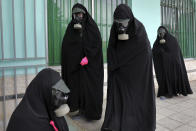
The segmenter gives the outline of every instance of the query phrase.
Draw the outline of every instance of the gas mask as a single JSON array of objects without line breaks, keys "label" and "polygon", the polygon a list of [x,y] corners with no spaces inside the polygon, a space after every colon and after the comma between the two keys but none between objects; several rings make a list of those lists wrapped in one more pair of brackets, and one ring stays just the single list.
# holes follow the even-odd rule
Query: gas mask
[{"label": "gas mask", "polygon": [[165,41],[164,37],[166,33],[166,30],[164,28],[160,28],[158,31],[158,35],[160,39],[159,43],[162,44],[166,43],[166,39]]},{"label": "gas mask", "polygon": [[52,108],[54,111],[57,117],[65,116],[70,110],[68,104],[67,106],[68,95],[70,91],[62,79],[60,79],[56,84],[52,86]]},{"label": "gas mask", "polygon": [[117,19],[119,20],[114,20],[115,24],[116,22],[118,35],[118,40],[128,40],[129,38],[129,34],[126,34],[128,28],[129,22],[130,19]]},{"label": "gas mask", "polygon": [[86,13],[83,9],[79,8],[75,7],[77,8],[73,8],[72,12],[74,25],[74,29],[82,29],[82,24],[84,20],[85,13]]}]

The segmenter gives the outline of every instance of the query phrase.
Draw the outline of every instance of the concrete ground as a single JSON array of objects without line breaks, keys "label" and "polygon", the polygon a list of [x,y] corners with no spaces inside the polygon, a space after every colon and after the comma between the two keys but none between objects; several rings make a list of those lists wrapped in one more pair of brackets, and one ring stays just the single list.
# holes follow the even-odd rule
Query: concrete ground
[{"label": "concrete ground", "polygon": [[[169,99],[166,99],[162,100],[159,98],[156,99],[157,117],[157,127],[156,131],[196,131],[196,93],[193,94],[185,97],[184,96],[180,96]],[[104,115],[106,102],[106,97],[105,98],[104,96],[103,114],[102,119],[98,121],[89,121],[84,118],[81,116],[72,117],[72,119],[71,120],[68,116],[68,122],[71,127],[70,126],[71,131],[100,131],[100,129],[104,119]],[[193,92],[196,92],[196,81],[191,81],[191,85]],[[107,87],[105,86],[104,85],[105,96],[106,96],[106,91]],[[156,91],[157,93],[157,89],[156,87]]]}]

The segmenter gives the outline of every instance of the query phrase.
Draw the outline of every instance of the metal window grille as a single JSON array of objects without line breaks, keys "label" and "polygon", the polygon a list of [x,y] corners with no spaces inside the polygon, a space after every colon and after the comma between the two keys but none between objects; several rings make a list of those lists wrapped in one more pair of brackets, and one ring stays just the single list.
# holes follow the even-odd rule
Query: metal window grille
[{"label": "metal window grille", "polygon": [[[0,130],[5,131],[7,124],[12,113],[15,108],[23,96],[27,86],[39,71],[46,66],[47,58],[47,14],[47,0],[0,0]],[[45,50],[40,51],[40,47]],[[39,35],[41,31],[42,35]]]},{"label": "metal window grille", "polygon": [[76,3],[80,3],[84,5],[92,16],[97,24],[100,30],[102,36],[103,44],[103,50],[104,60],[106,63],[106,53],[107,45],[109,37],[110,29],[112,25],[113,19],[113,13],[117,5],[121,3],[127,3],[130,7],[131,5],[131,0],[48,0],[48,34],[49,54],[49,65],[59,65],[60,63],[60,52],[62,41],[66,28],[68,24],[71,20],[71,10],[74,4]]},{"label": "metal window grille", "polygon": [[166,26],[171,34],[173,34],[177,39],[180,45],[183,55],[187,58],[196,57],[196,0],[161,0],[161,19],[162,25]]}]

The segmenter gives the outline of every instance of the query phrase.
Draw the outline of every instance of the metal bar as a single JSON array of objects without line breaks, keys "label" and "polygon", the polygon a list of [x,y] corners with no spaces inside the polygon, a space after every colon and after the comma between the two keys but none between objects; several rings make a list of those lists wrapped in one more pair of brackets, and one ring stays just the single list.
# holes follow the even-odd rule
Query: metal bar
[{"label": "metal bar", "polygon": [[106,46],[105,44],[107,50],[108,40],[108,3],[107,2],[109,1],[106,0]]},{"label": "metal bar", "polygon": [[177,9],[178,1],[179,0],[175,1],[175,6],[174,10],[175,14],[174,19],[173,25],[174,23],[174,32],[177,39],[178,39],[177,27],[178,21],[178,10]]},{"label": "metal bar", "polygon": [[[172,11],[171,13],[172,8],[170,8],[172,7],[168,8],[169,20],[169,26],[170,24],[169,28],[171,33],[172,33],[172,25],[171,27],[172,23]],[[172,6],[172,1],[168,0],[170,6]]]},{"label": "metal bar", "polygon": [[95,19],[96,23],[98,23],[97,14],[97,0],[94,0],[94,9],[96,9],[92,12],[95,12]]},{"label": "metal bar", "polygon": [[188,31],[187,36],[188,40],[187,38],[188,44],[188,48],[187,52],[188,54],[188,58],[192,57],[191,56],[191,51],[192,53],[191,46],[191,33],[190,35],[191,27],[191,23],[190,18],[191,20],[190,14],[191,16],[190,5],[190,1],[192,0],[188,0],[187,3],[187,13],[188,17],[187,15],[188,19],[187,17],[188,25]]},{"label": "metal bar", "polygon": [[[66,14],[65,11],[66,13],[65,8],[66,10],[65,5],[65,0],[63,0],[63,9],[64,21],[66,22]],[[66,23],[66,24],[67,24],[68,23]]]},{"label": "metal bar", "polygon": [[27,71],[27,67],[25,67],[25,85],[27,88],[28,84],[28,80]]},{"label": "metal bar", "polygon": [[54,6],[53,1],[51,1],[52,3],[52,28],[51,26],[52,30],[52,44],[51,42],[52,46],[52,50],[51,48],[50,51],[52,55],[51,59],[51,63],[54,64],[54,58],[55,60],[54,55],[54,42],[55,44],[54,39],[54,32],[55,34],[54,29],[54,20],[57,20],[53,17],[55,16],[54,13]]},{"label": "metal bar", "polygon": [[191,22],[191,7],[189,6],[191,6],[190,2],[191,0],[188,1],[189,5],[188,3],[188,8],[189,12],[188,10],[189,14],[188,17],[189,17],[188,21],[189,19],[188,23],[189,21],[189,35],[187,36],[191,39],[187,39],[189,40],[189,59],[191,57],[192,53],[192,49],[191,48],[192,44],[190,43],[192,43],[191,32],[190,34],[191,30],[191,25],[192,27]]},{"label": "metal bar", "polygon": [[192,33],[193,39],[193,57],[195,57],[195,48],[194,50],[195,46],[194,47],[195,43],[195,20],[194,22],[195,18],[194,15],[195,17],[195,2],[194,0],[192,4],[193,6],[193,10],[192,8],[193,12],[192,16],[193,30],[193,35]]},{"label": "metal bar", "polygon": [[44,10],[45,18],[44,16],[45,30],[45,52],[46,64],[50,63],[49,62],[48,55],[48,21],[47,17],[48,19],[47,15],[48,17],[47,11],[48,13],[47,8],[48,8],[47,5],[47,0],[43,1],[45,2],[44,6]]},{"label": "metal bar", "polygon": [[175,9],[174,7],[173,11],[175,12],[173,24],[174,26],[174,33],[177,39],[178,39],[177,32],[177,28],[176,27],[178,22],[177,21],[178,15],[177,4],[178,0],[174,2]]},{"label": "metal bar", "polygon": [[[194,34],[195,38],[194,45],[195,46],[194,49],[194,54],[195,52],[194,56],[196,57],[196,20],[194,23],[195,28],[194,29]],[[195,0],[194,8],[195,12],[193,13],[195,13],[194,18],[195,21],[196,17],[196,2]]]},{"label": "metal bar", "polygon": [[35,44],[34,42],[35,46],[35,51],[34,49],[35,53],[35,58],[37,58],[37,31],[36,26],[37,28],[36,17],[36,0],[34,0],[34,34]]},{"label": "metal bar", "polygon": [[[167,14],[166,15],[168,18],[167,20],[165,16],[166,24],[168,25],[168,29],[170,32],[169,27],[169,19],[168,11],[169,7],[167,9],[166,7],[166,12]],[[168,6],[169,6],[169,2],[168,4],[167,2]]]},{"label": "metal bar", "polygon": [[164,21],[163,23],[164,19],[164,9],[163,0],[161,0],[162,15],[161,18],[162,18],[161,23],[162,27],[163,25]]},{"label": "metal bar", "polygon": [[[111,0],[111,16],[112,16],[113,12],[113,2],[115,1]],[[113,22],[113,19],[112,20],[110,24],[114,23]],[[127,2],[127,4],[128,4],[128,3]],[[112,18],[114,17],[111,17]]]},{"label": "metal bar", "polygon": [[92,8],[91,10],[92,6],[92,0],[88,0],[87,3],[88,1],[88,8],[89,14],[91,14],[92,17]]},{"label": "metal bar", "polygon": [[169,12],[168,11],[169,15],[169,19],[170,31],[172,34],[173,36],[172,29],[172,12],[173,14],[172,9],[172,1],[170,0],[169,1],[170,8],[168,8]]},{"label": "metal bar", "polygon": [[102,4],[102,0],[100,0],[100,22],[101,26],[100,24],[101,31],[101,35],[103,38],[103,26],[102,25],[103,21],[102,20],[103,13],[102,9],[103,11]]},{"label": "metal bar", "polygon": [[190,33],[189,35],[190,27],[189,29],[190,25],[190,22],[189,17],[190,19],[189,15],[190,17],[189,10],[189,1],[191,0],[187,0],[187,16],[186,14],[187,17],[186,21],[187,19],[187,29],[186,27],[187,31],[186,36],[187,43],[186,43],[188,47],[186,51],[187,53],[187,57],[190,57],[190,44],[189,46],[190,42],[190,38],[189,40],[190,36]]},{"label": "metal bar", "polygon": [[180,0],[180,19],[181,17],[180,22],[180,41],[181,39],[180,43],[181,49],[183,47],[182,44],[183,43],[182,30],[183,17],[182,13],[183,14],[182,1],[183,0]]},{"label": "metal bar", "polygon": [[61,11],[62,5],[61,4],[61,0],[58,1],[60,2],[56,1],[59,3],[59,7],[58,8],[58,3],[57,6],[57,10],[59,8],[60,6],[60,15],[57,21],[60,20],[60,22],[58,22],[59,26],[57,27],[59,27],[58,34],[59,32],[59,36],[58,49],[62,48],[61,47],[62,33],[62,28],[61,24],[62,20],[61,22],[62,12]]},{"label": "metal bar", "polygon": [[185,56],[184,48],[185,50],[184,42],[185,44],[184,39],[184,24],[183,26],[184,20],[184,2],[182,0],[182,47],[183,55]]},{"label": "metal bar", "polygon": [[20,60],[38,60],[45,59],[45,57],[41,57],[33,58],[35,57],[30,57],[28,58],[14,58],[16,59],[12,58],[7,58],[3,60],[6,61],[10,61],[17,60],[15,61]]},{"label": "metal bar", "polygon": [[12,66],[0,67],[0,69],[8,69],[17,68],[15,69],[28,67],[30,68],[31,67],[36,67],[34,66],[39,67],[43,67],[48,65],[44,64],[38,64],[40,65],[35,65],[21,66]]},{"label": "metal bar", "polygon": [[191,26],[190,30],[191,44],[191,57],[195,56],[193,54],[194,37],[193,34],[193,29],[194,27],[192,19],[193,19],[193,0],[191,0],[190,5],[190,14],[191,12],[190,16],[190,20]]},{"label": "metal bar", "polygon": [[193,21],[194,23],[193,19],[194,11],[193,12],[194,8],[194,2],[195,1],[191,0],[191,19],[190,19],[192,27],[191,30],[190,35],[191,33],[191,42],[192,40],[191,45],[192,46],[191,49],[192,53],[191,51],[191,57],[194,57],[193,47],[194,45],[194,34],[193,36],[194,30],[194,25]]},{"label": "metal bar", "polygon": [[185,52],[187,58],[187,40],[186,35],[187,31],[186,27],[188,23],[187,22],[187,0],[185,0],[185,31],[184,35],[185,39],[185,44],[184,42],[185,46]]},{"label": "metal bar", "polygon": [[187,27],[186,30],[187,28],[186,39],[187,43],[186,41],[187,48],[186,53],[187,51],[187,57],[189,57],[189,50],[190,52],[189,47],[190,49],[189,43],[190,45],[189,40],[189,23],[190,25],[189,20],[189,1],[191,0],[187,0],[187,9],[186,7],[187,13],[186,15],[187,19],[186,17],[187,25],[186,23]]},{"label": "metal bar", "polygon": [[192,37],[193,39],[192,32],[192,25],[193,27],[192,20],[192,3],[191,5],[192,1],[191,3],[192,0],[190,0],[189,3],[189,10],[190,14],[189,17],[189,21],[190,25],[188,26],[190,26],[189,31],[190,37],[189,35],[190,39],[190,57],[194,56],[192,55],[193,51],[192,53],[193,40]]},{"label": "metal bar", "polygon": [[70,1],[67,1],[68,5],[67,3],[68,15],[67,23],[69,23],[70,20],[72,15],[71,16],[72,10],[72,9],[70,5]]},{"label": "metal bar", "polygon": [[[167,22],[166,16],[167,18],[167,7],[165,5],[165,15],[164,17],[165,25],[169,24]],[[167,0],[165,0],[165,4],[167,4]],[[168,30],[170,29],[168,28],[167,26]]]},{"label": "metal bar", "polygon": [[163,2],[165,2],[164,11],[164,19],[163,19],[165,24],[163,25],[166,25],[166,19],[165,21],[166,15],[166,0]]},{"label": "metal bar", "polygon": [[194,35],[193,33],[194,38],[194,42],[193,47],[194,57],[196,57],[196,48],[195,50],[196,46],[196,20],[195,22],[196,16],[196,1],[195,0],[193,6],[194,4],[194,11],[193,18],[194,28],[193,26],[194,31]]},{"label": "metal bar", "polygon": [[36,76],[38,72],[38,66],[34,67],[36,68]]},{"label": "metal bar", "polygon": [[189,52],[188,50],[189,56],[188,55],[189,59],[192,55],[192,51],[191,46],[192,48],[192,43],[191,30],[191,25],[192,27],[191,20],[191,0],[189,0],[188,3],[188,18],[189,16],[188,20],[189,24],[187,25],[189,26],[188,31],[189,32],[188,34],[189,48]]},{"label": "metal bar", "polygon": [[194,0],[191,0],[191,20],[192,26],[191,30],[192,34],[191,32],[192,44],[192,48],[191,46],[192,50],[192,55],[191,53],[192,56],[190,57],[194,57],[194,48],[193,50],[194,46]]},{"label": "metal bar", "polygon": [[161,25],[163,25],[163,5],[162,0],[161,1],[161,6],[160,4],[161,8]]},{"label": "metal bar", "polygon": [[179,6],[180,10],[180,21],[179,19],[180,23],[180,35],[181,43],[180,44],[182,48],[183,39],[182,38],[182,27],[183,19],[182,10],[183,12],[182,5],[182,0],[180,0],[180,8]]},{"label": "metal bar", "polygon": [[180,39],[179,34],[179,23],[180,25],[179,21],[180,23],[179,18],[179,0],[177,0],[177,4],[176,11],[177,14],[176,19],[177,24],[176,27],[176,33],[177,35],[179,43],[180,41],[179,37]]},{"label": "metal bar", "polygon": [[177,28],[178,20],[178,9],[177,8],[178,4],[178,0],[176,1],[175,2],[175,8],[174,9],[175,13],[174,24],[173,22],[174,26],[174,32],[177,39],[178,41],[178,35],[177,30],[178,32]]},{"label": "metal bar", "polygon": [[12,15],[13,29],[13,41],[14,47],[13,45],[14,49],[14,58],[16,58],[16,47],[15,34],[15,19],[14,15],[15,17],[14,12],[14,0],[12,0]]},{"label": "metal bar", "polygon": [[7,122],[6,117],[6,105],[5,92],[5,73],[3,68],[2,73],[2,83],[3,87],[2,85],[3,99],[3,127],[4,131],[6,130],[6,120]]},{"label": "metal bar", "polygon": [[95,18],[94,13],[94,0],[92,0],[91,4],[91,8],[92,18],[94,19]]},{"label": "metal bar", "polygon": [[193,50],[194,46],[194,1],[192,0],[192,9],[191,22],[193,27],[192,28],[192,34],[191,32],[192,36],[192,57],[194,57],[194,48]]},{"label": "metal bar", "polygon": [[[179,44],[181,45],[182,41],[181,36],[181,19],[180,21],[181,15],[181,5],[180,7],[181,3],[181,0],[178,0],[178,22],[179,20],[178,28],[178,32]],[[180,47],[181,47],[181,46],[180,46]]]},{"label": "metal bar", "polygon": [[[168,22],[169,16],[168,19],[166,19],[167,15],[167,13],[168,7],[165,7],[165,24],[168,25]],[[166,5],[168,5],[167,0],[165,0]],[[168,30],[169,32],[169,27]]]},{"label": "metal bar", "polygon": [[25,3],[26,5],[25,1],[26,0],[23,1],[24,5],[24,44],[25,54],[25,58],[27,58],[27,46],[26,33],[26,7]]},{"label": "metal bar", "polygon": [[186,59],[188,55],[187,52],[187,48],[188,50],[187,46],[188,48],[187,41],[187,36],[186,38],[187,30],[187,23],[188,25],[187,20],[187,0],[185,0],[185,35],[184,33],[185,37],[184,35],[185,39],[185,47]]},{"label": "metal bar", "polygon": [[[7,95],[5,96],[5,100],[10,100],[15,99],[15,94],[13,95]],[[20,93],[22,94],[17,94],[18,97],[17,98],[19,99],[23,97],[24,95],[24,93]],[[3,101],[4,100],[4,96],[0,96],[0,101]]]},{"label": "metal bar", "polygon": [[0,16],[1,20],[0,18],[1,22],[0,24],[1,28],[1,42],[2,56],[2,60],[4,60],[4,46],[3,33],[3,25],[2,12],[2,0],[0,0]]},{"label": "metal bar", "polygon": [[18,103],[17,100],[18,96],[17,98],[17,89],[16,80],[17,82],[16,77],[16,68],[14,68],[14,87],[15,101],[15,107],[16,107]]}]

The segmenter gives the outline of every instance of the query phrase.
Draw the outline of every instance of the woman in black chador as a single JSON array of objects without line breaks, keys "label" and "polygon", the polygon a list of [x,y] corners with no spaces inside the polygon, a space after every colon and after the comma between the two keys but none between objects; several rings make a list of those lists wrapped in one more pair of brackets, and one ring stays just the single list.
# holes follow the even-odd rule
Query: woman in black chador
[{"label": "woman in black chador", "polygon": [[93,120],[97,120],[101,118],[102,111],[103,95],[103,63],[102,46],[102,42],[100,33],[98,27],[83,5],[79,4],[75,4],[72,9],[72,20],[69,24],[66,31],[63,41],[62,46],[62,55],[61,59],[62,75],[63,79],[68,86],[71,92],[68,101],[72,114],[72,115],[79,111],[88,119]]},{"label": "woman in black chador", "polygon": [[28,87],[27,86],[26,92],[22,100],[13,113],[10,119],[7,129],[7,131],[69,131],[68,128],[66,121],[64,117],[69,111],[69,108],[67,104],[66,104],[69,91],[64,82],[61,78],[59,73],[51,69],[45,69],[38,73],[38,74],[32,81]]},{"label": "woman in black chador", "polygon": [[155,70],[158,83],[159,87],[158,92],[158,97],[163,96],[171,98],[172,96],[176,96],[179,94],[181,94],[185,96],[193,93],[190,87],[187,74],[186,69],[181,51],[177,41],[175,37],[174,37],[169,33],[165,27],[161,26],[160,26],[158,30],[158,35],[153,47],[153,57]]},{"label": "woman in black chador", "polygon": [[144,27],[142,23],[137,20],[133,15],[131,10],[126,4],[120,4],[116,9],[114,13],[114,22],[111,29],[107,55],[108,55],[108,80],[107,103],[104,123],[103,123],[102,127],[102,131],[155,131],[156,112],[155,109],[155,98],[153,78],[152,65],[152,55],[149,41]]}]

